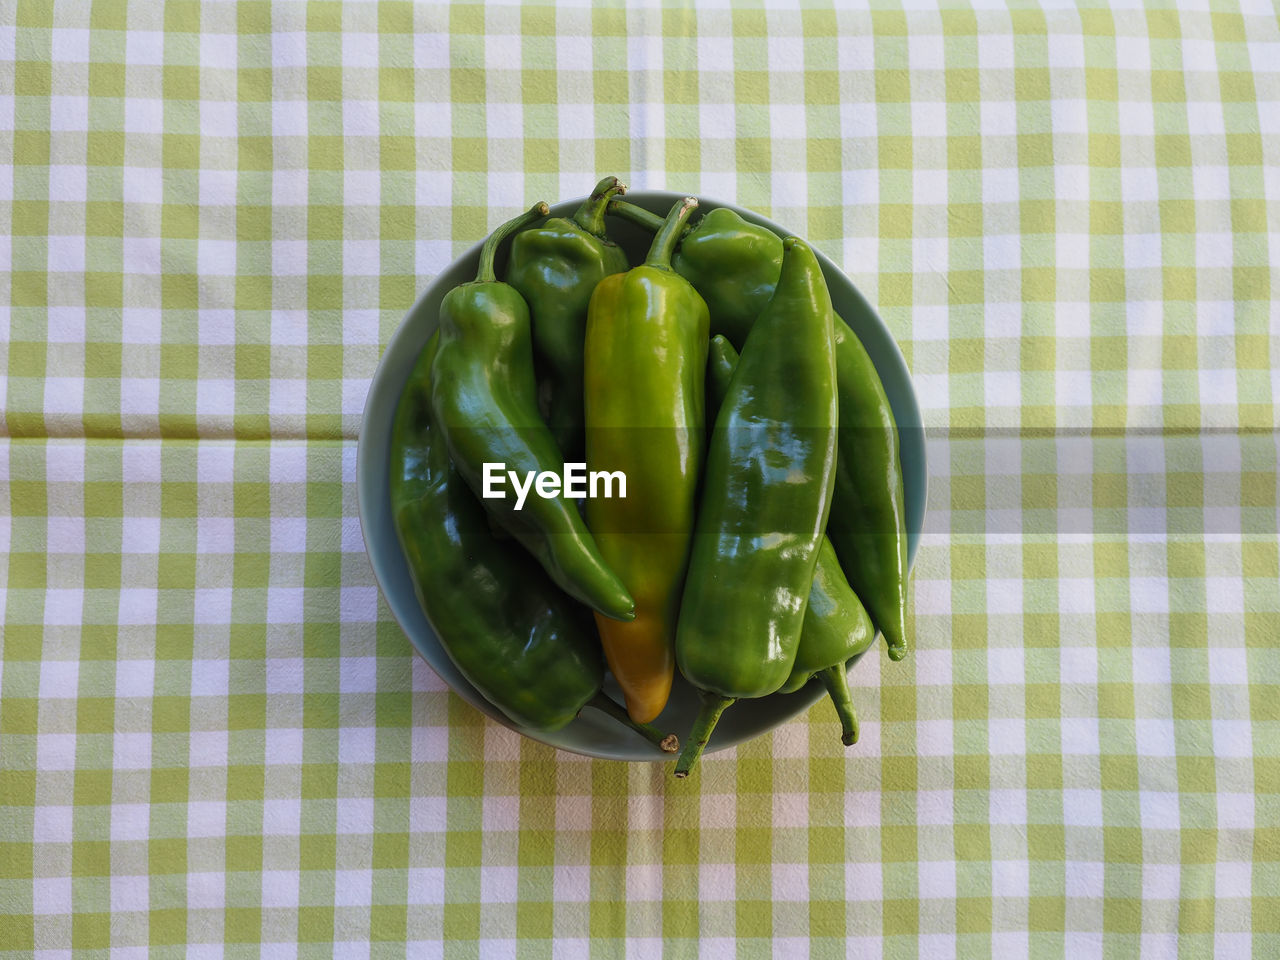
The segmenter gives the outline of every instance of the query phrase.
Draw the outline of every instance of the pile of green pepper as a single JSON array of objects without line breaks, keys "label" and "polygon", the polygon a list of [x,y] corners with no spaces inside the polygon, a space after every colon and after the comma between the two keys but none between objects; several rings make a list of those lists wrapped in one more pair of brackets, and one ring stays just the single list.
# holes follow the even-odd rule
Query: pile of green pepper
[{"label": "pile of green pepper", "polygon": [[[897,430],[883,387],[856,334],[835,315],[820,264],[809,247],[720,209],[694,220],[697,200],[686,197],[664,219],[619,199],[626,187],[607,176],[571,218],[551,218],[544,202],[498,228],[483,246],[476,280],[453,289],[440,304],[440,321],[403,390],[392,429],[390,494],[397,531],[422,605],[442,645],[470,682],[515,724],[544,732],[564,727],[587,704],[603,710],[670,754],[678,740],[657,729],[677,669],[701,694],[703,705],[677,761],[676,776],[688,775],[728,705],[821,682],[835,705],[846,745],[858,737],[845,669],[881,633],[894,660],[906,653],[907,570],[902,479]],[[495,463],[523,475],[555,473],[584,456],[587,472],[626,476],[626,497],[576,502],[563,492],[517,499],[486,488],[486,471]],[[645,261],[634,266],[606,232],[606,213],[654,231]],[[606,663],[624,696],[626,709],[601,692]],[[496,252],[511,239],[505,282],[495,272]]]}]

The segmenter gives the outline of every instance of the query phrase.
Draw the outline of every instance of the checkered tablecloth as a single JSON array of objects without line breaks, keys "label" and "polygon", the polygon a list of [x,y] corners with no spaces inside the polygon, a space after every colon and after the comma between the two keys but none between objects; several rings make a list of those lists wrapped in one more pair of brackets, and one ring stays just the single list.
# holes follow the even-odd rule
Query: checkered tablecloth
[{"label": "checkered tablecloth", "polygon": [[[1272,4],[965,6],[634,6],[9,0],[0,3],[0,958],[625,957],[1210,957],[1280,956],[1280,564],[1277,547],[1277,398],[1280,386],[1280,27]],[[381,600],[364,553],[356,507],[355,448],[363,401],[381,349],[422,287],[488,230],[534,201],[579,197],[604,175],[736,202],[790,226],[839,263],[878,309],[908,357],[928,430],[931,506],[914,576],[911,656],[897,665],[876,651],[852,672],[863,740],[845,750],[828,704],[741,748],[708,756],[689,782],[658,766],[591,761],[516,736],[452,695],[415,654]]]}]

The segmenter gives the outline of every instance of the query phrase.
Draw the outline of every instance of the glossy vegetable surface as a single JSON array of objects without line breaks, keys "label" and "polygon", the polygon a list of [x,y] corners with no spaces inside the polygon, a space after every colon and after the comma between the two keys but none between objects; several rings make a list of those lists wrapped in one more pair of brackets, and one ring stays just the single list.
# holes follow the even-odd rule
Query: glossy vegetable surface
[{"label": "glossy vegetable surface", "polygon": [[528,552],[493,540],[482,505],[451,464],[443,435],[431,426],[430,371],[438,340],[434,336],[419,358],[401,395],[392,429],[390,495],[397,534],[409,564],[416,593],[442,646],[469,682],[515,723],[540,730],[556,730],[568,723],[598,693],[604,668],[588,612],[555,586]]},{"label": "glossy vegetable surface", "polygon": [[[786,694],[798,690],[815,677],[819,678],[826,688],[842,724],[842,739],[846,746],[856,742],[858,731],[857,720],[849,692],[846,664],[871,646],[875,638],[875,630],[864,607],[847,582],[829,538],[823,536],[794,661],[789,677],[777,692]],[[716,336],[710,343],[707,374],[708,411],[717,411],[726,392],[738,359],[737,352],[723,336]]]},{"label": "glossy vegetable surface", "polygon": [[602,279],[591,298],[585,338],[585,391],[587,470],[621,472],[627,477],[627,498],[592,498],[585,501],[588,524],[608,565],[617,572],[636,602],[636,619],[627,623],[596,617],[607,661],[624,694],[631,718],[645,723],[656,717],[667,703],[674,674],[674,634],[695,519],[696,495],[704,458],[705,433],[704,386],[709,321],[706,305],[690,284],[671,269],[670,256],[680,230],[698,204],[690,198],[675,205],[642,266]]},{"label": "glossy vegetable surface", "polygon": [[677,630],[677,661],[684,676],[705,695],[704,707],[681,755],[675,775],[686,775],[706,744],[720,712],[735,699],[762,697],[777,690],[790,675],[828,513],[834,480],[837,415],[832,303],[818,262],[808,245],[795,237],[785,239],[783,267],[772,298],[753,326],[718,414],[710,444],[694,544]]},{"label": "glossy vegetable surface", "polygon": [[588,611],[555,586],[530,554],[493,539],[486,512],[450,461],[444,436],[433,427],[430,397],[431,367],[439,345],[435,334],[422,351],[402,391],[396,408],[389,451],[389,494],[397,536],[409,566],[416,596],[440,643],[466,680],[515,724],[546,733],[563,728],[588,704],[616,718],[667,753],[677,749],[677,739],[631,721],[618,705],[599,690],[603,675],[602,657]]},{"label": "glossy vegetable surface", "polygon": [[[494,258],[498,245],[510,234],[547,213],[547,204],[539,204],[527,213],[499,227],[484,244],[476,280],[456,287],[441,301],[438,349],[432,365],[431,395],[435,422],[445,435],[454,464],[478,497],[484,490],[484,464],[494,463],[521,476],[561,472],[564,464],[555,440],[538,412],[528,308],[516,289],[495,279]],[[571,595],[608,617],[633,619],[634,602],[622,583],[604,561],[575,504],[566,497],[529,496],[518,511],[514,495],[482,499],[483,506],[536,557],[553,580]]]},{"label": "glossy vegetable surface", "polygon": [[513,237],[506,281],[524,297],[531,314],[533,347],[547,370],[551,386],[548,423],[566,460],[579,459],[583,448],[583,399],[584,345],[588,306],[595,287],[604,277],[628,270],[626,254],[606,236],[604,212],[609,199],[626,191],[615,176],[603,178],[571,218],[553,218],[518,233]]}]

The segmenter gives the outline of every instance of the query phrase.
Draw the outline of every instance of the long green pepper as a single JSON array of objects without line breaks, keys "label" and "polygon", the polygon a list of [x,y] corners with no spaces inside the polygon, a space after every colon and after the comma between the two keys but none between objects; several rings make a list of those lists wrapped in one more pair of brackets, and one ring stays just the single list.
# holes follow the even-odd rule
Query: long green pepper
[{"label": "long green pepper", "polygon": [[[790,675],[777,692],[784,694],[794,692],[816,677],[824,684],[842,725],[842,740],[846,746],[857,742],[858,724],[849,689],[846,667],[850,660],[867,650],[875,640],[875,630],[863,605],[848,583],[829,539],[823,536],[806,608],[795,660]],[[709,345],[707,377],[707,407],[710,414],[718,410],[726,393],[738,360],[737,352],[724,336],[716,335]]]},{"label": "long green pepper", "polygon": [[516,724],[548,732],[565,726],[599,690],[604,666],[587,611],[554,586],[528,552],[494,541],[482,506],[449,459],[446,443],[439,430],[432,429],[430,405],[431,365],[437,351],[438,336],[433,336],[421,355],[401,395],[393,425],[390,461],[390,496],[396,528],[420,603],[443,647],[468,681]]},{"label": "long green pepper", "polygon": [[[476,281],[459,285],[446,295],[440,305],[439,345],[432,366],[431,400],[436,423],[445,435],[454,464],[478,497],[484,495],[484,464],[493,463],[521,475],[561,472],[564,460],[538,409],[528,306],[516,290],[495,278],[494,259],[499,245],[514,232],[548,213],[548,206],[541,202],[525,214],[499,226],[483,245]],[[574,502],[566,497],[529,496],[522,510],[515,509],[513,497],[483,498],[482,503],[492,516],[536,557],[553,580],[568,593],[608,617],[626,621],[635,617],[634,602],[624,585],[604,561]]]},{"label": "long green pepper", "polygon": [[676,636],[677,661],[684,676],[702,692],[704,704],[677,763],[676,777],[686,776],[706,745],[722,711],[737,699],[763,697],[783,686],[791,673],[829,509],[835,470],[837,411],[832,306],[820,265],[808,245],[793,237],[785,239],[783,267],[772,298],[753,326],[717,417],[708,452],[704,486]]}]

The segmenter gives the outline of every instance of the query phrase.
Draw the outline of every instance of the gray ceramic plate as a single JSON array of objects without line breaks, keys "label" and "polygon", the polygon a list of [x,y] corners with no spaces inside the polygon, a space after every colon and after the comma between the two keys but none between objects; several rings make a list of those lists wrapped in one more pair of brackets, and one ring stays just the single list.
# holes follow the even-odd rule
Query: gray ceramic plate
[{"label": "gray ceramic plate", "polygon": [[[391,610],[418,652],[457,694],[496,721],[549,745],[591,756],[619,760],[671,760],[627,728],[589,707],[566,728],[549,734],[516,727],[466,682],[440,645],[416,599],[407,566],[398,543],[388,502],[388,448],[394,411],[401,389],[420,351],[436,327],[439,304],[450,288],[475,277],[479,244],[441,273],[424,291],[390,341],[373,378],[367,398],[358,449],[357,477],[359,509],[367,551],[377,580]],[[884,383],[900,432],[910,557],[913,561],[922,527],[926,497],[926,458],[920,414],[907,366],[886,326],[846,276],[822,252],[818,253],[836,310],[861,338]],[[740,702],[725,712],[707,749],[712,752],[749,740],[796,716],[826,694],[819,684],[813,683],[796,693]],[[671,698],[655,725],[684,737],[697,711],[697,693],[677,675]],[[641,263],[652,235],[611,217],[610,234],[625,249],[632,263]],[[625,199],[664,216],[682,195],[661,190],[628,193]],[[702,214],[722,205],[786,237],[786,228],[736,206],[699,198]],[[571,216],[581,199],[553,205],[552,216]],[[605,690],[619,696],[610,676]],[[499,277],[503,273],[504,250],[499,253]]]}]

